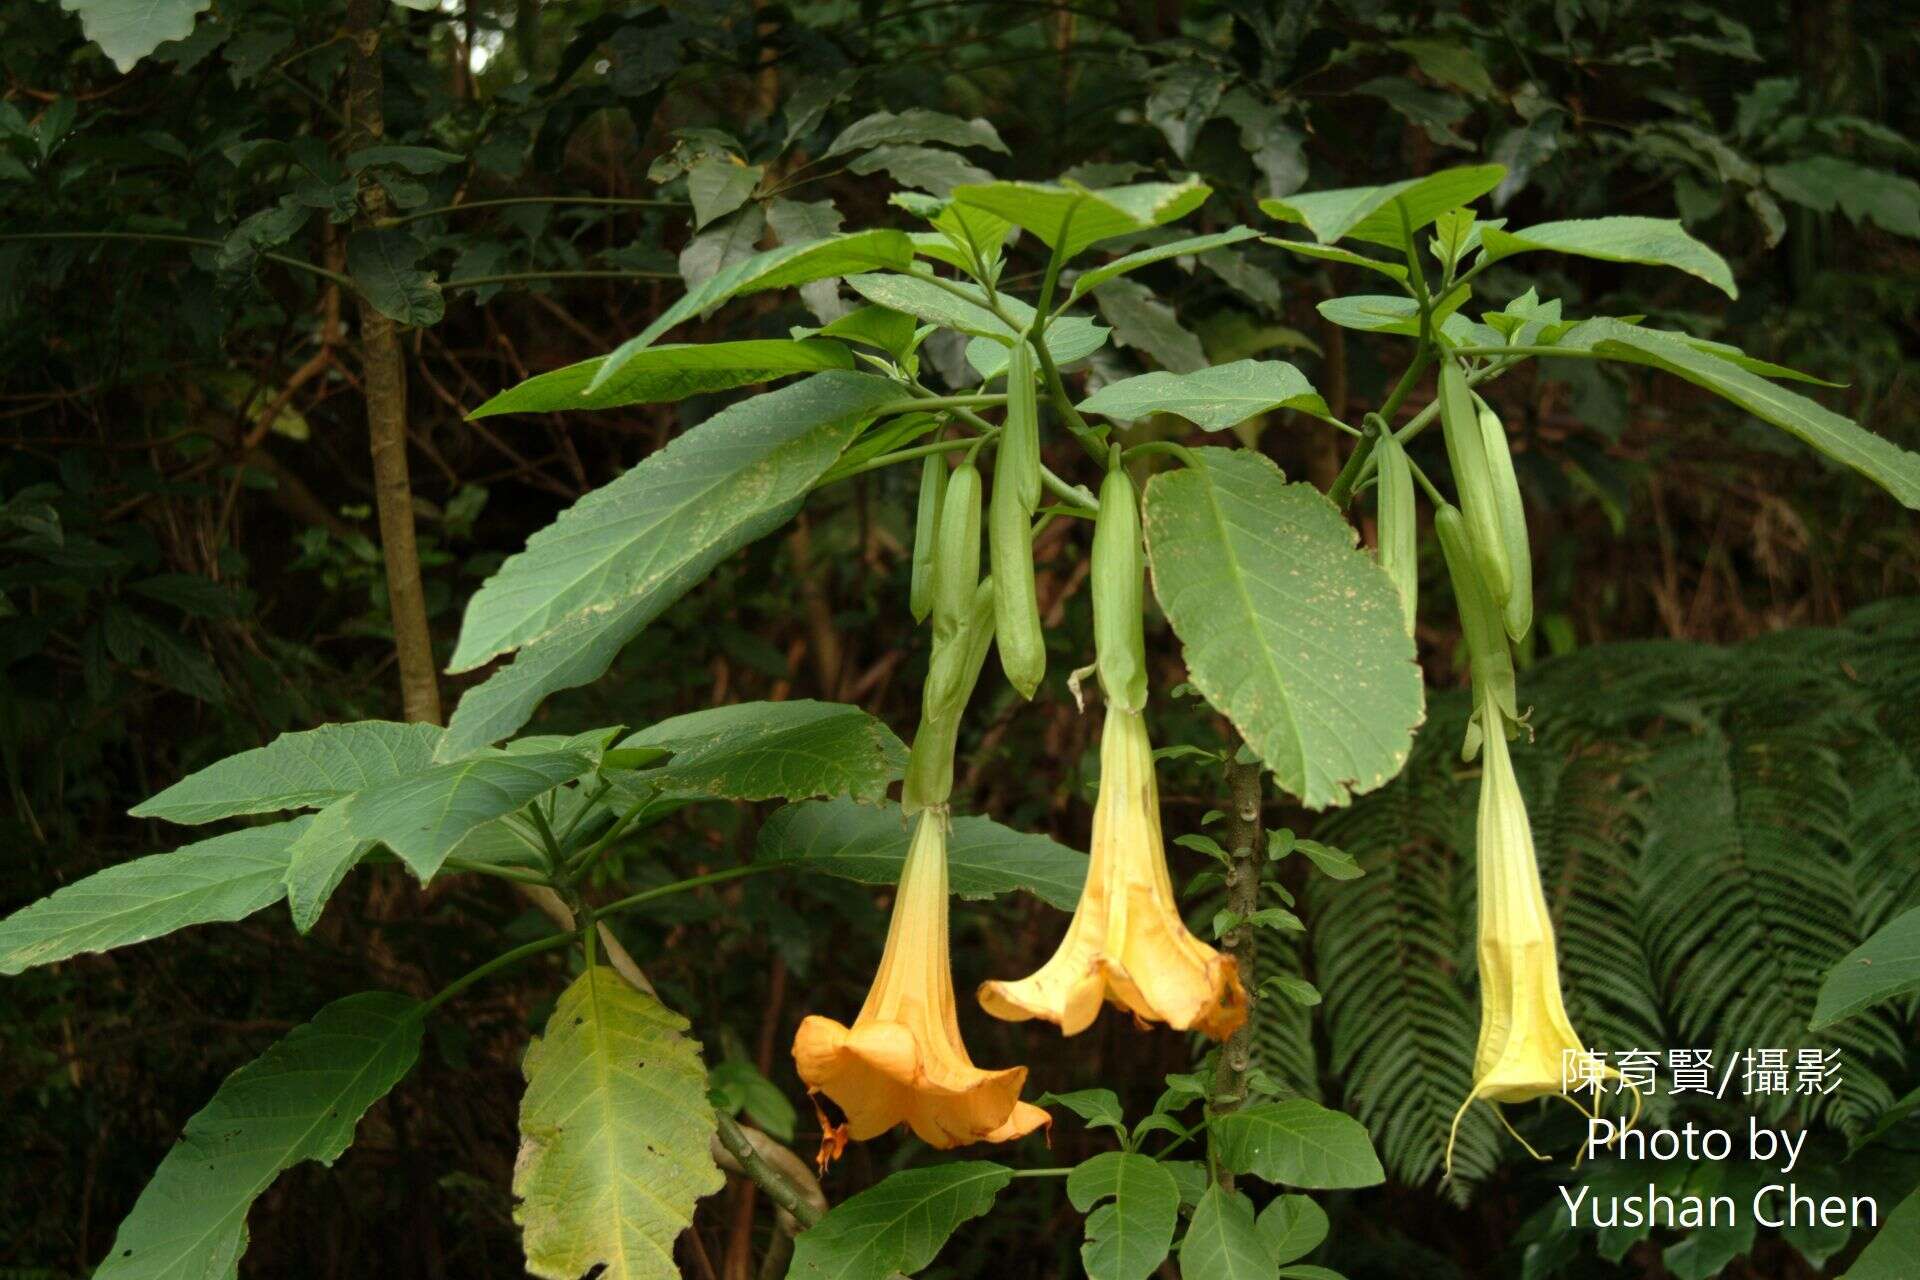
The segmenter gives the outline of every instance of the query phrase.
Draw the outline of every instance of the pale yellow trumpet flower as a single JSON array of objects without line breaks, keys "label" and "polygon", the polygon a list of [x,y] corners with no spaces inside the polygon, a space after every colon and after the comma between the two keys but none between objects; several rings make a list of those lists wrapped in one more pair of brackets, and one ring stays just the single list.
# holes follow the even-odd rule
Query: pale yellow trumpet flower
[{"label": "pale yellow trumpet flower", "polygon": [[[799,1026],[792,1050],[796,1066],[821,1112],[823,1139],[819,1160],[823,1168],[843,1150],[847,1139],[866,1140],[903,1123],[931,1147],[946,1149],[971,1143],[1011,1141],[1050,1123],[1047,1111],[1019,1099],[1028,1072],[1024,1066],[989,1071],[974,1066],[961,1039],[948,948],[947,812],[943,806],[922,812],[899,882],[883,957],[867,998],[851,1028],[821,1015],[808,1015]],[[845,1118],[830,1118],[819,1097],[828,1098]]]},{"label": "pale yellow trumpet flower", "polygon": [[1180,1030],[1195,1029],[1223,1041],[1246,1020],[1246,998],[1234,961],[1190,933],[1180,914],[1165,859],[1151,746],[1143,716],[1110,704],[1102,736],[1101,775],[1086,884],[1066,934],[1054,956],[1030,977],[1016,981],[988,981],[979,989],[980,1004],[993,1016],[1013,1021],[1039,1018],[1058,1023],[1065,1035],[1078,1034],[1092,1023],[1105,1000],[1130,1011],[1140,1023],[1161,1022]]},{"label": "pale yellow trumpet flower", "polygon": [[[1530,823],[1510,757],[1504,722],[1498,709],[1482,705],[1482,773],[1477,821],[1478,949],[1481,1020],[1470,1093],[1454,1117],[1445,1157],[1449,1176],[1460,1121],[1473,1102],[1518,1103],[1556,1095],[1579,1107],[1567,1093],[1568,1065],[1590,1058],[1565,1009],[1558,966],[1555,933],[1543,890]],[[1619,1074],[1608,1067],[1603,1075],[1617,1079]]]}]

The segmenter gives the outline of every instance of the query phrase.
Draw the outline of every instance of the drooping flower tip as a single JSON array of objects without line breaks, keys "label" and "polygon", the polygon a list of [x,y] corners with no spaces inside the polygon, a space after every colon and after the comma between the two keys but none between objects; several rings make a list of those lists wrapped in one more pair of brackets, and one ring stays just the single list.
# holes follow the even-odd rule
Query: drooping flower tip
[{"label": "drooping flower tip", "polygon": [[902,872],[882,961],[866,1001],[851,1028],[819,1014],[803,1019],[792,1047],[796,1066],[821,1115],[823,1138],[819,1159],[822,1169],[843,1151],[848,1139],[867,1140],[903,1123],[931,1147],[946,1149],[975,1142],[1009,1142],[1050,1123],[1047,1111],[1019,1100],[1027,1073],[1025,1066],[986,1071],[973,1064],[961,1040],[948,953],[947,819],[944,811],[930,810],[921,817]]},{"label": "drooping flower tip", "polygon": [[1102,771],[1086,885],[1064,938],[1052,959],[1024,980],[984,982],[977,996],[988,1013],[1011,1022],[1035,1018],[1056,1022],[1067,1036],[1086,1030],[1106,1001],[1132,1013],[1138,1023],[1159,1022],[1178,1030],[1198,1030],[1219,1040],[1229,1037],[1247,1018],[1247,1000],[1234,960],[1191,934],[1180,913],[1165,859],[1150,739],[1142,715],[1110,706],[1102,736]]}]

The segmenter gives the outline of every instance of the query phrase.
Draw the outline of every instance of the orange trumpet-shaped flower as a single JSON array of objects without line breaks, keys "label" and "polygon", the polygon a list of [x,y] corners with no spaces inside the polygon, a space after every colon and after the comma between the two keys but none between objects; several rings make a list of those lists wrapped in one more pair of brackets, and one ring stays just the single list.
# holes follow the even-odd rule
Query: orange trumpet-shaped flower
[{"label": "orange trumpet-shaped flower", "polygon": [[1471,1090],[1454,1119],[1446,1154],[1448,1171],[1460,1119],[1476,1099],[1509,1104],[1567,1094],[1568,1064],[1587,1058],[1587,1051],[1565,1009],[1556,954],[1555,932],[1543,891],[1529,819],[1510,758],[1504,723],[1498,710],[1483,706],[1483,764],[1477,826],[1479,983],[1482,1014]]},{"label": "orange trumpet-shaped flower", "polygon": [[1152,753],[1143,716],[1110,704],[1102,736],[1100,789],[1093,822],[1092,851],[1085,888],[1061,945],[1045,966],[1024,980],[984,982],[979,991],[980,1002],[991,1015],[1013,1021],[1041,1018],[1058,1023],[1066,1035],[1078,1034],[1091,1024],[1105,999],[1132,1012],[1140,1022],[1158,1021],[1180,1030],[1197,1029],[1219,1040],[1229,1037],[1246,1019],[1246,998],[1234,961],[1190,933],[1180,915],[1165,860]]},{"label": "orange trumpet-shaped flower", "polygon": [[[819,1159],[823,1168],[842,1151],[848,1138],[868,1140],[903,1122],[927,1144],[942,1150],[970,1143],[1011,1141],[1051,1122],[1047,1111],[1018,1099],[1028,1071],[1024,1066],[987,1071],[974,1066],[961,1039],[948,953],[947,813],[943,806],[923,812],[901,874],[884,953],[868,997],[851,1028],[824,1016],[810,1015],[801,1022],[792,1048],[799,1076],[815,1096],[825,1130]],[[831,1121],[817,1099],[823,1093],[845,1116],[841,1123]]]}]

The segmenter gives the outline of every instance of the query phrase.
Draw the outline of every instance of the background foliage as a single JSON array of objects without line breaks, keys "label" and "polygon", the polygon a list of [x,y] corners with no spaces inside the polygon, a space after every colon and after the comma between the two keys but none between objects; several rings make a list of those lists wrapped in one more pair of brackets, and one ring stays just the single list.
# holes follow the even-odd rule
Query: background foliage
[{"label": "background foliage", "polygon": [[[0,580],[0,760],[9,793],[1,909],[167,839],[125,810],[179,775],[287,729],[397,711],[351,310],[317,262],[404,320],[411,454],[429,613],[443,666],[473,587],[559,509],[727,403],[723,395],[587,415],[464,416],[506,385],[613,348],[684,291],[755,248],[887,219],[887,195],[996,174],[1106,181],[1191,168],[1218,189],[1201,231],[1252,219],[1255,197],[1392,179],[1482,156],[1511,169],[1493,203],[1521,223],[1606,212],[1677,216],[1732,261],[1743,292],[1729,305],[1682,276],[1549,258],[1543,289],[1593,310],[1649,313],[1847,384],[1831,403],[1912,448],[1919,231],[1913,41],[1897,4],[1227,4],[457,5],[384,14],[387,151],[371,155],[345,138],[342,10],[326,3],[224,1],[125,75],[51,2],[0,14]],[[1528,687],[1542,736],[1521,760],[1563,922],[1576,1015],[1601,1044],[1789,1040],[1811,1007],[1810,976],[1916,895],[1898,842],[1913,826],[1911,614],[1854,610],[1915,587],[1916,536],[1890,499],[1685,388],[1563,361],[1499,383],[1535,520],[1542,666]],[[230,1071],[328,1000],[369,985],[426,993],[532,924],[499,885],[418,891],[397,876],[370,878],[299,947],[264,920],[0,983],[1,1271],[84,1275],[191,1109]],[[1360,854],[1370,876],[1313,889],[1299,963],[1328,1000],[1265,1035],[1267,1069],[1366,1118],[1396,1182],[1336,1205],[1336,1264],[1352,1276],[1505,1272],[1553,1190],[1485,1131],[1467,1136],[1468,1180],[1450,1196],[1434,1187],[1434,1116],[1460,1095],[1472,1031],[1462,862],[1471,791],[1454,773],[1448,703],[1436,702],[1410,772],[1385,794],[1329,819],[1269,815]],[[550,701],[537,727],[561,732],[756,697],[855,701],[904,731],[926,661],[904,614],[912,495],[890,471],[839,486],[784,536],[731,559],[620,656],[608,680]],[[335,1170],[302,1166],[262,1198],[248,1269],[263,1274],[516,1274],[510,1175],[522,1045],[567,984],[558,964],[469,995]],[[855,1005],[879,944],[869,892],[837,881],[762,878],[627,918],[621,933],[677,1009],[698,1012],[709,1062],[752,1064],[797,1100],[783,1050],[806,1008]],[[1314,310],[1338,268],[1238,245],[1097,295],[1123,346],[1096,359],[1089,383],[1271,351],[1299,364],[1335,406],[1377,400],[1392,369]],[[1084,847],[1090,739],[1057,662],[1033,712],[1002,692],[963,736],[959,787],[968,809]],[[1069,1055],[998,1024],[969,1025],[979,1056],[1116,1088],[1135,1115],[1189,1059],[1176,1036],[1141,1042],[1103,1023]],[[660,819],[618,869],[633,887],[733,864],[760,838],[762,807],[709,805]],[[1816,1119],[1837,1163],[1913,1085],[1905,1023],[1869,1018],[1842,1026],[1853,1093]],[[1058,1191],[1019,1184],[942,1258],[961,1275],[1014,1255],[1044,1276],[1074,1265]],[[1054,909],[1023,900],[990,931],[962,908],[959,984],[1027,967],[1058,929]],[[1084,544],[1058,525],[1042,545],[1042,605],[1088,650]],[[780,337],[843,304],[815,289],[804,308],[750,304],[693,336]],[[1328,441],[1253,425],[1241,430],[1290,475],[1328,482],[1340,460]],[[1168,763],[1170,835],[1221,803],[1214,771]],[[961,133],[843,132],[875,111],[922,108],[987,122]],[[717,1270],[734,1266],[742,1192],[703,1205],[695,1227]],[[1161,741],[1221,746],[1212,715],[1161,699]],[[1763,1241],[1750,1274],[1803,1275],[1808,1248]],[[884,1142],[850,1160],[836,1195],[867,1185],[900,1153]],[[390,201],[391,225],[349,225],[360,172]],[[1431,683],[1457,685],[1453,635],[1422,632]],[[1660,1243],[1627,1243],[1625,1274],[1683,1273]],[[1163,690],[1181,677],[1165,625],[1151,631]],[[1704,954],[1682,935],[1705,904],[1722,923]],[[1525,286],[1507,267],[1485,277],[1496,302]],[[1099,1147],[1062,1124],[1063,1157]],[[1358,1016],[1377,993],[1406,1017]],[[1601,961],[1627,947],[1645,973]]]}]

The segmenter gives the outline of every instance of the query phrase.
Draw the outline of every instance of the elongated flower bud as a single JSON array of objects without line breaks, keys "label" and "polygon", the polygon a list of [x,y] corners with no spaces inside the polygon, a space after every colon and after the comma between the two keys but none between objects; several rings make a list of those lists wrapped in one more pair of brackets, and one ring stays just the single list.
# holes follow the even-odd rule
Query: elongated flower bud
[{"label": "elongated flower bud", "polygon": [[1477,393],[1474,397],[1506,561],[1511,575],[1511,588],[1504,601],[1503,618],[1506,631],[1516,641],[1521,640],[1532,626],[1533,598],[1530,544],[1525,514],[1507,435],[1498,417]]},{"label": "elongated flower bud", "polygon": [[1092,553],[1091,581],[1098,677],[1110,707],[1137,713],[1146,707],[1147,677],[1144,638],[1144,562],[1137,500],[1132,481],[1115,458],[1102,485]]},{"label": "elongated flower bud", "polygon": [[[1448,503],[1436,510],[1435,525],[1453,585],[1468,650],[1474,686],[1481,703],[1491,702],[1499,716],[1517,720],[1517,688],[1508,642],[1500,614],[1480,578],[1462,513]],[[1480,711],[1469,726],[1462,757],[1472,759],[1478,750],[1483,724],[1489,717]],[[1484,725],[1487,731],[1504,733],[1504,722],[1496,716],[1493,724]]]},{"label": "elongated flower bud", "polygon": [[1514,584],[1499,518],[1499,507],[1478,415],[1464,372],[1452,355],[1445,355],[1440,363],[1439,398],[1444,438],[1473,554],[1488,592],[1497,607],[1503,608]]},{"label": "elongated flower bud", "polygon": [[1037,395],[1033,374],[1033,355],[1031,345],[1022,338],[1012,349],[1006,374],[1008,402],[998,454],[996,481],[1012,480],[1021,504],[1030,515],[1038,506],[1042,492]]},{"label": "elongated flower bud", "polygon": [[932,611],[938,534],[944,493],[949,469],[942,456],[933,453],[924,460],[917,510],[911,569],[910,610],[915,622],[923,622]]},{"label": "elongated flower bud", "polygon": [[1415,627],[1418,598],[1417,516],[1410,463],[1399,441],[1390,433],[1383,433],[1375,448],[1378,477],[1378,559],[1399,592],[1407,631],[1412,636]]},{"label": "elongated flower bud", "polygon": [[960,693],[953,668],[943,671],[938,656],[943,646],[955,642],[968,624],[980,576],[981,478],[971,459],[952,472],[948,480],[941,507],[934,568],[933,634],[936,659],[931,667],[925,696],[934,704],[946,705]]},{"label": "elongated flower bud", "polygon": [[1025,698],[1031,699],[1045,673],[1046,656],[1035,583],[1029,517],[1015,478],[996,469],[989,513],[989,543],[991,576],[994,586],[996,645],[1003,670],[1010,684]]},{"label": "elongated flower bud", "polygon": [[902,793],[902,807],[908,815],[946,803],[951,793],[954,752],[961,720],[994,637],[994,583],[991,577],[979,583],[969,608],[967,623],[957,632],[943,639],[936,630],[928,678],[923,690],[922,721],[911,748]]}]

